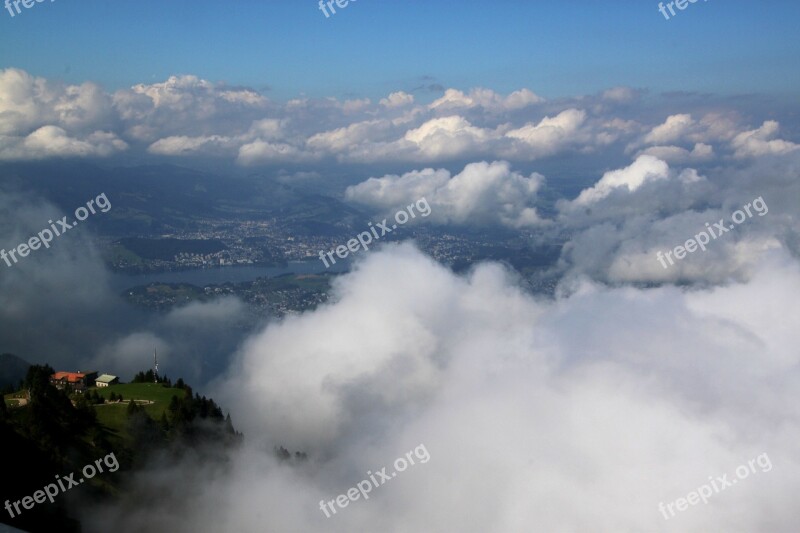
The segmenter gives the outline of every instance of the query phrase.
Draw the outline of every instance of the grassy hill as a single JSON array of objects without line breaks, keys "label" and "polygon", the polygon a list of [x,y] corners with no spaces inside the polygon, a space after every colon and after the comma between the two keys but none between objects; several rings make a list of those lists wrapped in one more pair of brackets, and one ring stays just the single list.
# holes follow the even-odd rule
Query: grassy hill
[{"label": "grassy hill", "polygon": [[[173,388],[150,382],[115,385],[107,388],[93,388],[85,394],[66,394],[49,383],[54,369],[48,365],[31,365],[22,383],[30,399],[27,405],[5,409],[0,403],[0,440],[5,458],[3,474],[8,483],[0,483],[0,502],[18,500],[23,494],[31,494],[53,481],[54,472],[77,472],[86,465],[113,452],[119,464],[119,470],[95,477],[69,498],[38,506],[18,517],[0,518],[0,523],[14,518],[14,524],[27,531],[79,533],[82,527],[74,514],[81,499],[103,501],[107,499],[124,497],[126,501],[149,501],[160,489],[154,486],[131,495],[124,477],[147,466],[156,453],[176,457],[193,448],[209,460],[226,457],[225,450],[242,442],[242,437],[212,399],[191,394],[191,387],[178,380],[182,388]],[[123,402],[97,403],[96,394],[107,399],[113,394],[123,396]],[[138,373],[145,376],[145,381],[152,380],[152,371]],[[8,403],[16,403],[12,395],[4,395]],[[135,410],[128,404],[135,400]]]},{"label": "grassy hill", "polygon": [[125,427],[127,418],[126,413],[129,400],[143,400],[151,403],[143,405],[147,414],[157,421],[161,419],[162,414],[166,411],[173,396],[184,398],[185,390],[174,388],[167,388],[157,383],[133,383],[127,384],[113,385],[109,387],[90,389],[95,391],[107,401],[112,393],[123,396],[124,402],[99,404],[95,406],[98,421],[122,437],[126,435]]}]

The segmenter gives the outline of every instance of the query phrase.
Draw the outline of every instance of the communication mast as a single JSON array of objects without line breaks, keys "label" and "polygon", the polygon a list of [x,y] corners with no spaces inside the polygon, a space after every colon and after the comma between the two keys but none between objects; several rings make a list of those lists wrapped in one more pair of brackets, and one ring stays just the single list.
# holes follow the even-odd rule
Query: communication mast
[{"label": "communication mast", "polygon": [[157,350],[158,349],[154,348],[154,382],[158,384],[158,365],[157,354]]}]

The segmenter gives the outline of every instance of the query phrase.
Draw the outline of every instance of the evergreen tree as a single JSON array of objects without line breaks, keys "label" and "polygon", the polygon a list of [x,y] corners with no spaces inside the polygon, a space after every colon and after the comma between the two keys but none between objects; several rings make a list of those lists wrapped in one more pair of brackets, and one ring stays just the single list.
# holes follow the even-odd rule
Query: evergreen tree
[{"label": "evergreen tree", "polygon": [[162,432],[166,435],[169,433],[170,429],[170,425],[166,415],[166,412],[162,412],[161,421],[160,419],[160,424]]},{"label": "evergreen tree", "polygon": [[127,425],[127,432],[131,439],[134,458],[134,463],[143,464],[150,453],[158,449],[164,443],[164,436],[159,426],[147,413],[143,407],[135,407],[131,412],[129,403]]},{"label": "evergreen tree", "polygon": [[27,390],[32,394],[35,392],[40,393],[45,389],[50,386],[50,378],[55,372],[53,368],[48,365],[31,365],[28,369],[25,379],[23,381],[23,388]]},{"label": "evergreen tree", "polygon": [[281,460],[287,460],[291,458],[291,454],[287,449],[282,446],[275,448],[275,452],[277,457]]}]

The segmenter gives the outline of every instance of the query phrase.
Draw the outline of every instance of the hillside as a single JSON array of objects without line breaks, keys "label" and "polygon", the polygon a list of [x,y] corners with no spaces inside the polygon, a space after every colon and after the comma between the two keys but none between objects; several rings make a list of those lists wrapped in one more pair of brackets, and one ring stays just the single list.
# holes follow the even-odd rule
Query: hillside
[{"label": "hillside", "polygon": [[[113,454],[119,468],[94,478],[71,493],[69,499],[63,498],[16,515],[0,515],[0,523],[5,522],[32,532],[49,532],[78,533],[82,530],[75,509],[89,503],[96,504],[130,496],[130,491],[136,491],[125,481],[136,471],[147,467],[154,456],[179,457],[192,450],[204,460],[225,459],[228,449],[241,443],[242,435],[236,432],[230,419],[212,399],[193,393],[192,388],[179,378],[173,388],[170,383],[152,383],[152,371],[137,373],[133,383],[101,388],[91,388],[81,394],[59,390],[49,382],[55,369],[47,365],[30,365],[23,380],[23,391],[14,395],[26,396],[25,402],[0,402],[0,439],[5,457],[11,458],[4,466],[4,478],[14,482],[0,484],[0,502],[18,500],[26,494],[32,494],[51,481],[56,473],[75,472],[102,457]],[[115,402],[107,402],[114,394]]]},{"label": "hillside", "polygon": [[[132,383],[115,385],[110,387],[90,389],[105,399],[107,403],[94,405],[98,421],[117,435],[124,438],[128,437],[126,428],[128,403],[132,399],[141,404],[147,414],[154,420],[158,421],[167,410],[172,397],[183,398],[185,394],[184,390],[171,387],[165,387],[159,383]],[[108,402],[112,392],[117,396],[122,395],[123,402]]]},{"label": "hillside", "polygon": [[4,353],[0,355],[0,389],[11,387],[15,388],[19,385],[20,381],[24,379],[30,364],[24,360],[12,354]]}]

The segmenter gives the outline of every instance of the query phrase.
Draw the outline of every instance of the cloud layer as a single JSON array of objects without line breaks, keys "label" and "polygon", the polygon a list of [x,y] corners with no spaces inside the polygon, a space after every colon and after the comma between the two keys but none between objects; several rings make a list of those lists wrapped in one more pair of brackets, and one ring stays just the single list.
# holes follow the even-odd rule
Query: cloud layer
[{"label": "cloud layer", "polygon": [[[514,277],[497,265],[485,265],[464,276],[456,276],[405,244],[374,252],[337,283],[333,304],[266,328],[243,347],[236,364],[215,394],[232,407],[249,438],[225,475],[195,465],[164,466],[159,479],[195,479],[186,496],[195,512],[174,514],[170,505],[139,515],[108,509],[93,515],[100,525],[113,518],[122,531],[133,531],[145,523],[176,531],[357,531],[524,531],[535,527],[550,531],[754,531],[792,532],[797,522],[790,496],[797,490],[800,467],[794,448],[800,423],[792,400],[800,391],[796,345],[800,339],[789,317],[797,316],[800,269],[781,251],[761,260],[750,282],[705,290],[608,288],[583,282],[553,302],[537,301],[518,287]],[[331,499],[422,442],[432,457],[328,519],[319,509],[319,501]],[[658,503],[669,503],[707,482],[709,476],[732,475],[736,467],[766,451],[774,466],[665,522]],[[275,464],[268,451],[277,444],[309,452],[309,462],[293,466]],[[157,481],[144,476],[141,487]]]},{"label": "cloud layer", "polygon": [[417,102],[413,95],[400,89],[373,103],[369,98],[344,100],[299,98],[283,103],[273,102],[254,89],[212,82],[193,75],[175,75],[162,82],[135,85],[109,94],[91,80],[79,85],[66,85],[30,75],[26,71],[10,68],[0,71],[0,160],[22,160],[55,157],[104,157],[130,153],[158,158],[213,157],[243,165],[320,164],[333,161],[358,164],[403,163],[441,163],[481,158],[528,162],[562,155],[595,153],[601,150],[626,148],[673,162],[707,161],[717,156],[745,160],[764,155],[794,152],[798,144],[780,137],[778,121],[766,120],[760,125],[748,123],[732,110],[674,113],[654,123],[629,119],[631,108],[644,106],[643,91],[617,86],[600,94],[548,101],[526,87],[504,95],[487,88],[445,89],[440,97],[428,103]]}]

